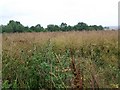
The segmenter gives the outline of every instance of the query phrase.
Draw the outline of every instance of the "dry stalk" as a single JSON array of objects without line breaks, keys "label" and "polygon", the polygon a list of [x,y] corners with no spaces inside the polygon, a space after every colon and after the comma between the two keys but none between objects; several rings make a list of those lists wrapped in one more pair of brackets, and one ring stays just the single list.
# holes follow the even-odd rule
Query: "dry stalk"
[{"label": "dry stalk", "polygon": [[73,80],[74,78],[73,82],[74,80],[73,84],[75,89],[77,89],[82,90],[83,88],[83,79],[82,74],[80,70],[81,69],[76,67],[78,66],[76,65],[74,56],[72,50],[70,50],[71,56],[71,68],[73,75],[74,73],[74,77]]}]

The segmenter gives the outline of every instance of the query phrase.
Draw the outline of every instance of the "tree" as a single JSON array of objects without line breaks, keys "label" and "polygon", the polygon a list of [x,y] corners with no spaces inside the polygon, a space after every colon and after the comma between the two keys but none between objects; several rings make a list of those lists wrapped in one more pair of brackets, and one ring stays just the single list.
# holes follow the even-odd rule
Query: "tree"
[{"label": "tree", "polygon": [[14,32],[12,33],[17,32],[42,32],[51,31],[49,32],[58,31],[68,31],[77,30],[75,31],[79,30],[77,31],[90,30],[104,30],[105,28],[106,27],[103,28],[100,24],[99,26],[95,25],[91,25],[89,26],[85,23],[84,22],[80,22],[76,25],[72,26],[65,24],[67,23],[62,22],[60,26],[52,24],[47,25],[47,28],[43,28],[40,24],[35,25],[37,26],[32,26],[29,28],[28,26],[24,27],[20,22],[12,20],[11,19],[7,25],[1,25],[0,28],[2,28],[2,32],[8,32],[6,33]]},{"label": "tree", "polygon": [[60,31],[60,27],[58,25],[54,25],[55,32],[56,31]]},{"label": "tree", "polygon": [[90,25],[88,29],[88,30],[93,31],[91,30],[95,30],[94,26]]},{"label": "tree", "polygon": [[35,27],[35,32],[39,32],[44,31],[44,28],[39,24],[38,23]]},{"label": "tree", "polygon": [[105,30],[109,30],[109,27],[104,27]]},{"label": "tree", "polygon": [[88,28],[89,28],[87,24],[82,22],[79,22],[78,24],[74,26],[74,29],[77,30],[81,31],[84,30],[88,30]]},{"label": "tree", "polygon": [[11,19],[5,28],[7,32],[23,32],[24,31],[24,27],[20,22],[16,21],[16,22],[12,20]]},{"label": "tree", "polygon": [[100,24],[98,27],[99,30],[104,30],[104,29]]},{"label": "tree", "polygon": [[63,31],[67,31],[67,24],[62,22],[60,26],[60,29]]},{"label": "tree", "polygon": [[91,27],[95,29],[92,29],[97,31],[98,30],[104,30],[104,29],[101,25],[97,26],[98,25],[93,25]]},{"label": "tree", "polygon": [[30,29],[31,31],[35,31],[35,27],[33,26],[31,26]]},{"label": "tree", "polygon": [[8,26],[3,26],[2,28],[2,32],[7,32],[8,33],[13,32],[13,29],[11,25],[6,25]]},{"label": "tree", "polygon": [[47,31],[52,31],[50,32],[55,31],[56,31],[55,28],[56,27],[52,24],[48,24],[50,25],[47,25]]},{"label": "tree", "polygon": [[73,29],[73,27],[69,25],[67,27],[67,31],[72,31]]},{"label": "tree", "polygon": [[24,32],[32,32],[32,30],[27,26],[25,27],[24,28]]}]

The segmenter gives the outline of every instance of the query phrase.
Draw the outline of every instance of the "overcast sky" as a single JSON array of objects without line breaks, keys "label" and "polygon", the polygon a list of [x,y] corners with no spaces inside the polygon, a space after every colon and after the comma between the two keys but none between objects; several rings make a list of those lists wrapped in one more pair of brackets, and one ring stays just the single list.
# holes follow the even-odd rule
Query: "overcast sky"
[{"label": "overcast sky", "polygon": [[78,23],[79,22],[84,22],[88,24],[89,25],[94,25],[92,24],[107,26],[114,26],[118,25],[118,1],[120,0],[1,0],[0,3],[0,18],[3,18],[0,20],[0,24],[7,24],[9,21],[10,20],[20,21],[23,25],[28,26],[39,24],[40,24],[45,27],[49,24],[55,24],[60,25],[62,21],[70,25],[74,25]]}]

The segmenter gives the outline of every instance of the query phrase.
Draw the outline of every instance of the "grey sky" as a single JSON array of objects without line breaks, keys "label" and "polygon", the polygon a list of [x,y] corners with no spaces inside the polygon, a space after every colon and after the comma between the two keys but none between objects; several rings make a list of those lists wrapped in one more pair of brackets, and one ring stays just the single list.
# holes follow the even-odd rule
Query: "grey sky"
[{"label": "grey sky", "polygon": [[92,24],[107,26],[113,26],[118,25],[118,1],[120,0],[1,0],[0,3],[0,17],[2,18],[0,24],[7,24],[9,21],[10,20],[20,21],[23,25],[28,26],[39,24],[40,24],[45,27],[49,24],[55,24],[60,25],[61,22],[65,22],[70,25],[74,25],[78,23],[79,22],[84,22],[88,24],[89,25],[94,25]]}]

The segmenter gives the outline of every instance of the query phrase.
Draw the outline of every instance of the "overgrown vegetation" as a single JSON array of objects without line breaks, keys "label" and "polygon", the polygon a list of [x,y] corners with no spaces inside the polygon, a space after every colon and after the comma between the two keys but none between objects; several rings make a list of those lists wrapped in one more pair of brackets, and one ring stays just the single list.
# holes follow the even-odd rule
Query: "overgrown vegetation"
[{"label": "overgrown vegetation", "polygon": [[2,69],[3,88],[29,88],[27,89],[36,88],[54,88],[58,89],[65,88],[65,89],[70,88],[94,88],[92,89],[99,88],[118,88],[118,76],[119,72],[118,67],[117,61],[118,63],[118,40],[117,36],[118,32],[116,31],[87,31],[83,32],[57,32],[25,33],[10,33],[8,34],[4,33],[3,36]]},{"label": "overgrown vegetation", "polygon": [[21,32],[45,32],[50,31],[48,32],[61,31],[80,31],[87,30],[85,31],[97,30],[95,31],[99,30],[103,30],[104,29],[101,25],[97,26],[98,25],[92,25],[88,26],[86,23],[82,22],[80,22],[76,25],[72,26],[68,25],[65,23],[60,23],[62,24],[58,26],[58,25],[51,24],[47,25],[47,28],[43,28],[40,24],[38,24],[34,26],[29,27],[27,26],[23,26],[20,22],[16,21],[10,20],[8,24],[6,25],[1,25],[2,29],[2,31],[0,31],[1,32],[5,33],[4,32],[10,33]]}]

